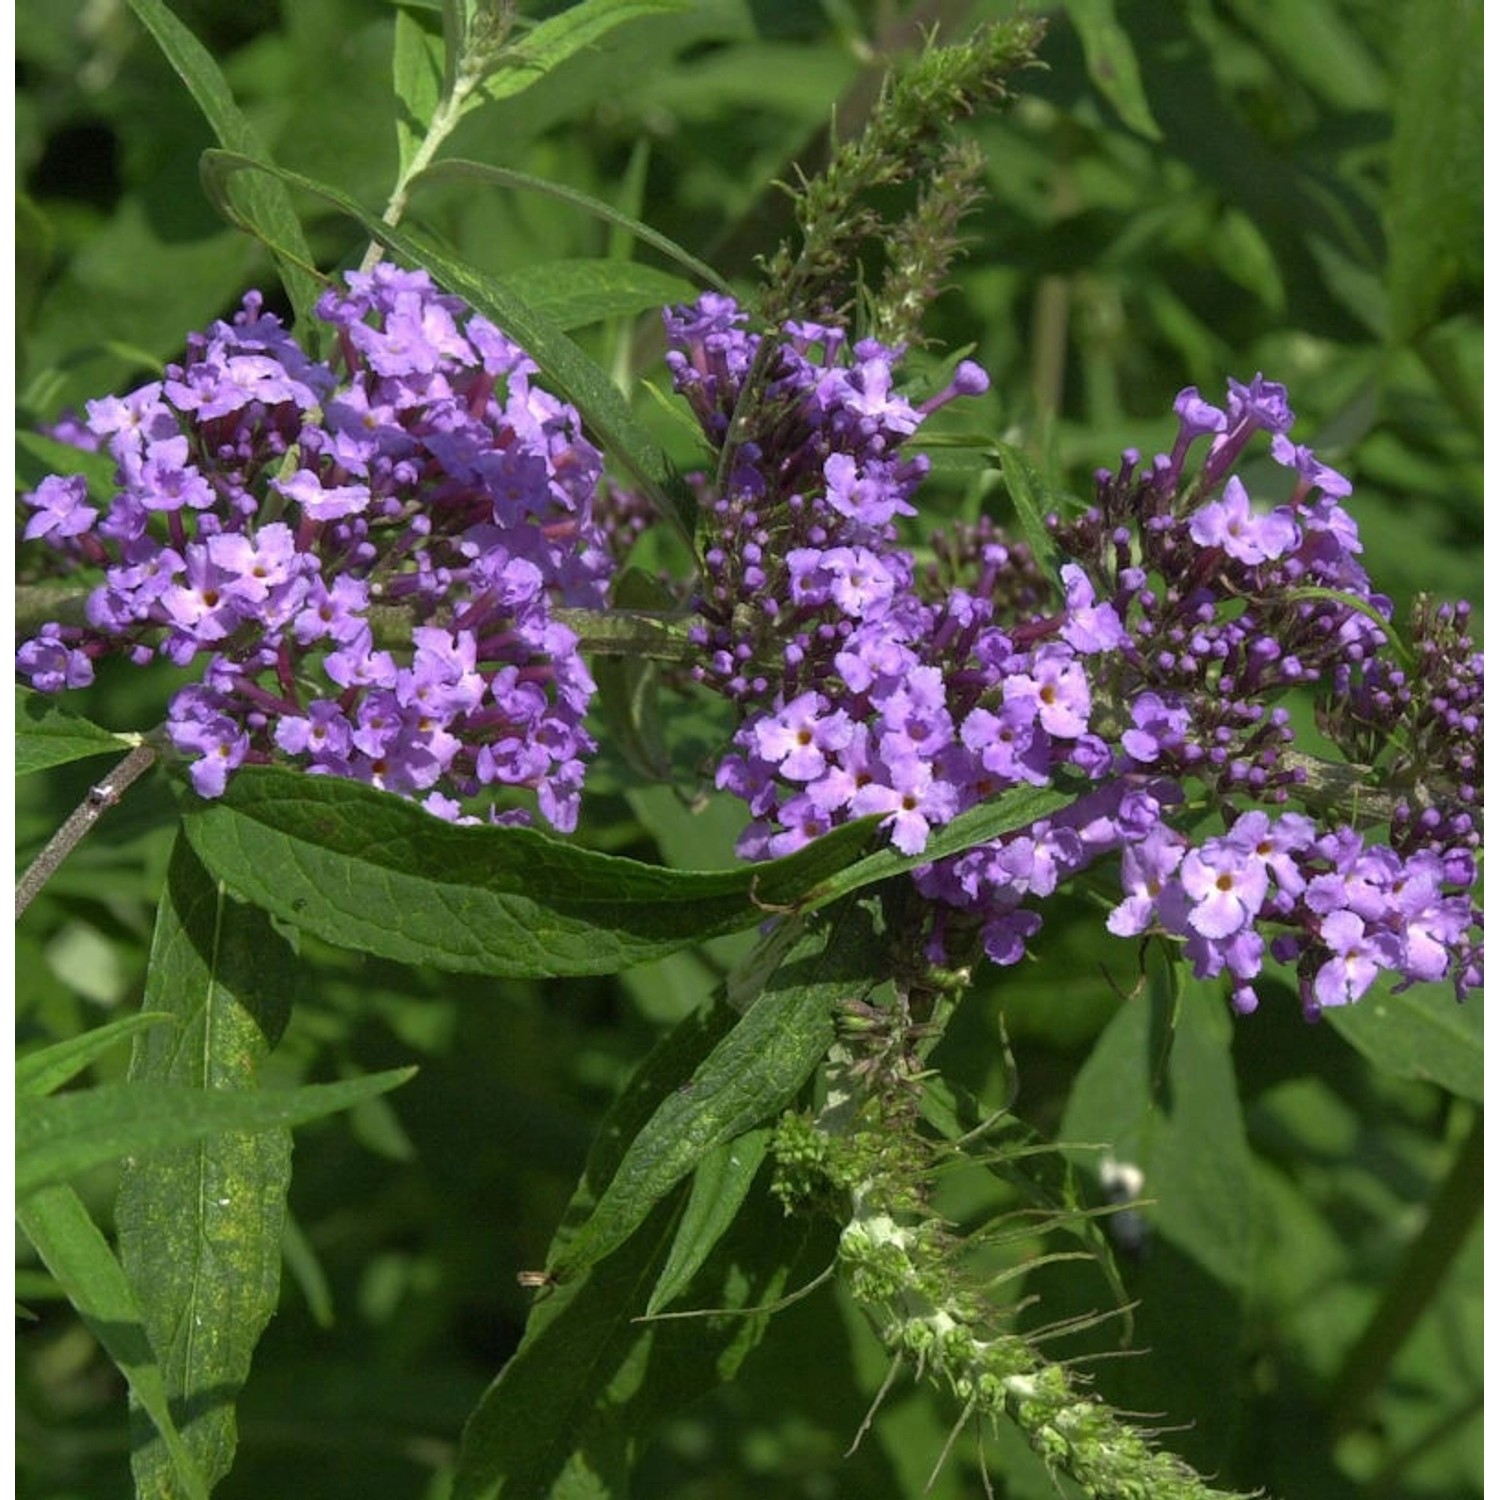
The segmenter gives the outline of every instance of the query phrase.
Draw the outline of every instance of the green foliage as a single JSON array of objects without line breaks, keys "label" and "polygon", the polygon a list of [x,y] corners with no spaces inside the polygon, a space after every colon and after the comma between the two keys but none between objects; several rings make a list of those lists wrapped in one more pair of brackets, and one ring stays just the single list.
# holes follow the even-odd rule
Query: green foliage
[{"label": "green foliage", "polygon": [[[376,251],[425,267],[520,341],[666,523],[637,552],[628,611],[595,641],[610,740],[575,843],[516,828],[453,828],[365,787],[259,769],[210,803],[139,782],[52,878],[18,925],[17,1173],[21,1292],[35,1317],[18,1331],[18,1494],[143,1495],[538,1496],[972,1495],[986,1470],[1008,1496],[1209,1494],[1189,1463],[1229,1492],[1463,1500],[1479,1494],[1481,1009],[1429,988],[1380,992],[1308,1029],[1288,987],[1231,1026],[1218,995],[1107,936],[1092,893],[1059,896],[1032,963],[928,993],[898,962],[902,858],[859,825],[754,870],[732,861],[736,813],[697,781],[725,726],[657,689],[684,644],[651,575],[692,565],[701,443],[661,397],[659,304],[711,286],[750,295],[767,267],[766,318],[849,304],[873,327],[932,347],[912,367],[931,390],[960,351],[992,372],[990,394],[936,420],[924,521],[991,514],[1048,558],[1045,526],[1123,446],[1167,442],[1172,394],[1263,371],[1290,386],[1303,433],[1353,478],[1369,570],[1404,608],[1417,592],[1478,598],[1482,585],[1480,7],[1299,0],[1132,6],[1069,0],[1040,21],[983,0],[931,38],[919,6],[612,0],[565,4],[305,0],[286,6],[67,3],[18,12],[18,367],[22,427],[147,379],[252,284],[302,322],[328,274]],[[18,861],[22,866],[160,716],[175,677],[105,673],[77,708],[17,693]],[[943,828],[922,859],[971,847],[1071,799],[1052,787],[1003,797]],[[109,463],[21,433],[17,476],[28,487],[65,459],[104,493]],[[56,578],[20,594],[17,624],[55,616]],[[1104,1160],[1142,1173],[1141,1203],[1112,1202]],[[1149,1447],[1111,1409],[1161,1413]]]}]

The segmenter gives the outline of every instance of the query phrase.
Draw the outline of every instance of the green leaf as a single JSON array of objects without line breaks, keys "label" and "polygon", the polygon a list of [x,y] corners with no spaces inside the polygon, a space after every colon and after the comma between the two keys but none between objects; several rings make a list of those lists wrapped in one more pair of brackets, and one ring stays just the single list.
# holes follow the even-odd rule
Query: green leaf
[{"label": "green leaf", "polygon": [[892,848],[885,848],[843,869],[806,894],[800,905],[807,910],[815,910],[852,892],[939,859],[947,858],[1031,824],[1076,801],[1077,793],[1056,788],[1020,786],[965,812],[948,824],[934,830],[920,854],[907,856]]},{"label": "green leaf", "polygon": [[850,902],[826,920],[811,925],[774,972],[740,1023],[717,1045],[688,1083],[668,1096],[630,1144],[614,1176],[584,1227],[570,1240],[552,1269],[562,1279],[574,1276],[624,1243],[660,1200],[710,1152],[756,1126],[791,1103],[832,1043],[834,1006],[842,999],[860,996],[877,981],[868,971],[877,950],[867,914]]},{"label": "green leaf", "polygon": [[600,259],[559,259],[521,268],[498,278],[507,291],[522,298],[564,330],[591,325],[613,317],[627,317],[694,299],[695,287],[677,277],[638,263]]},{"label": "green leaf", "polygon": [[40,433],[22,430],[15,433],[18,452],[18,471],[24,482],[33,487],[49,474],[80,475],[85,478],[90,498],[101,506],[108,503],[118,492],[117,461],[107,452],[90,452]]},{"label": "green leaf", "polygon": [[1113,0],[1067,0],[1066,9],[1082,41],[1087,69],[1094,84],[1113,106],[1125,124],[1148,140],[1159,141],[1164,137],[1152,114],[1143,89],[1138,62],[1128,34],[1116,20]]},{"label": "green leaf", "polygon": [[174,1423],[162,1374],[148,1338],[130,1282],[76,1193],[65,1185],[43,1188],[17,1204],[20,1226],[87,1326],[125,1378],[133,1401],[148,1414],[168,1454],[175,1484],[171,1492],[195,1500],[207,1500],[210,1491],[186,1443]]},{"label": "green leaf", "polygon": [[15,690],[15,772],[20,777],[56,766],[106,754],[121,756],[134,744],[134,737],[113,734],[60,705],[50,697],[18,686]]},{"label": "green leaf", "polygon": [[576,53],[590,45],[626,21],[635,17],[691,9],[691,0],[583,0],[531,28],[520,43],[505,50],[502,69],[485,80],[481,90],[464,101],[463,115],[487,102],[514,95],[531,86]]},{"label": "green leaf", "polygon": [[270,173],[283,182],[319,196],[359,223],[370,237],[411,264],[425,268],[443,288],[459,296],[525,348],[553,389],[578,408],[591,435],[617,461],[691,546],[697,511],[696,501],[669,458],[632,412],[612,380],[549,320],[495,282],[419,238],[392,227],[335,188],[233,151],[208,151],[203,156],[204,187],[227,214],[235,212],[226,188],[233,175],[248,170]]},{"label": "green leaf", "polygon": [[1385,213],[1389,243],[1388,276],[1391,339],[1405,343],[1437,319],[1449,287],[1462,276],[1479,276],[1482,239],[1483,167],[1483,84],[1482,7],[1473,0],[1446,0],[1443,4],[1408,8],[1396,50],[1395,121]]},{"label": "green leaf", "polygon": [[[271,170],[270,156],[257,131],[239,110],[225,80],[213,58],[161,0],[130,0],[131,7],[188,89],[223,147]],[[323,285],[285,185],[274,180],[247,182],[236,206],[237,214],[271,250],[299,324],[309,320],[312,306]]]},{"label": "green leaf", "polygon": [[430,963],[452,970],[530,977],[613,973],[716,935],[756,926],[770,910],[790,905],[863,851],[871,831],[868,824],[851,824],[782,860],[712,872],[675,871],[573,847],[529,828],[449,825],[408,801],[359,784],[271,768],[246,768],[235,776],[222,799],[184,802],[184,825],[193,847],[208,868],[253,903],[338,945],[410,963]]},{"label": "green leaf", "polygon": [[1046,515],[1061,509],[1061,498],[1048,488],[1034,466],[1017,447],[1001,443],[994,446],[993,453],[1008,494],[1015,509],[1017,523],[1039,566],[1050,575],[1056,573],[1058,562],[1057,547],[1046,525]]},{"label": "green leaf", "polygon": [[647,1315],[654,1314],[680,1297],[738,1214],[767,1154],[772,1129],[764,1126],[726,1142],[708,1154],[696,1167],[689,1196],[664,1266],[647,1303]]},{"label": "green leaf", "polygon": [[15,1067],[15,1088],[18,1096],[42,1097],[52,1093],[78,1075],[94,1061],[123,1040],[142,1030],[175,1018],[167,1011],[149,1011],[126,1017],[18,1057]]},{"label": "green leaf", "polygon": [[[186,1145],[129,1160],[122,1175],[115,1210],[121,1261],[136,1290],[144,1322],[175,1409],[191,1413],[183,1433],[211,1484],[230,1472],[237,1441],[234,1403],[248,1374],[254,1348],[277,1303],[287,1191],[291,1174],[291,1134],[285,1128],[253,1132],[219,1131]],[[258,1070],[287,1023],[295,977],[293,954],[263,912],[233,900],[207,875],[179,834],[158,912],[147,976],[146,1004],[172,1013],[176,1026],[138,1038],[129,1077],[136,1088],[190,1088],[206,1098],[244,1096],[258,1087]],[[138,1494],[164,1493],[171,1456],[148,1432],[138,1432],[131,1456]]]},{"label": "green leaf", "polygon": [[[675,1201],[663,1201],[623,1246],[571,1280],[540,1293],[519,1350],[482,1398],[465,1427],[454,1486],[455,1500],[479,1497],[624,1493],[635,1456],[663,1416],[730,1378],[763,1334],[770,1315],[759,1310],[779,1298],[804,1230],[764,1193],[744,1205],[679,1299],[720,1314],[641,1322],[653,1280],[660,1284],[663,1257],[683,1236],[673,1228]],[[733,1027],[737,1012],[720,998],[686,1018],[652,1051],[606,1115],[547,1259],[555,1263],[586,1221],[636,1138],[664,1103],[686,1086]],[[781,937],[760,958],[770,964],[787,944]],[[744,982],[759,983],[751,964]]]},{"label": "green leaf", "polygon": [[396,120],[398,151],[398,181],[404,180],[425,137],[442,95],[445,73],[445,45],[443,36],[425,27],[417,13],[405,5],[396,10],[392,63],[393,86],[398,105]]},{"label": "green leaf", "polygon": [[19,1200],[97,1165],[125,1156],[179,1146],[218,1132],[274,1130],[302,1123],[342,1110],[373,1094],[384,1092],[407,1080],[415,1070],[407,1067],[338,1083],[249,1095],[215,1095],[191,1088],[118,1084],[39,1099],[19,1099],[16,1112],[16,1192]]},{"label": "green leaf", "polygon": [[1376,1067],[1391,1076],[1432,1082],[1456,1095],[1481,1103],[1483,1099],[1483,1010],[1474,1000],[1460,1006],[1449,988],[1426,984],[1396,994],[1387,983],[1364,997],[1358,1004],[1325,1010],[1322,1018]]},{"label": "green leaf", "polygon": [[[419,186],[453,180],[479,181],[500,187],[530,191],[572,205],[653,248],[676,263],[699,282],[728,294],[733,289],[714,269],[664,234],[606,202],[569,186],[507,168],[462,159],[452,158],[435,163],[414,178],[411,185],[414,191]],[[681,291],[662,299],[662,303],[683,298]]]},{"label": "green leaf", "polygon": [[576,1280],[544,1292],[532,1312],[521,1347],[483,1397],[465,1425],[453,1487],[453,1500],[488,1500],[492,1497],[594,1497],[626,1494],[640,1454],[661,1419],[734,1376],[743,1360],[763,1335],[770,1316],[761,1310],[779,1298],[805,1231],[765,1195],[737,1218],[687,1293],[704,1315],[642,1323],[644,1303],[671,1234],[674,1204],[664,1201],[627,1243]]}]

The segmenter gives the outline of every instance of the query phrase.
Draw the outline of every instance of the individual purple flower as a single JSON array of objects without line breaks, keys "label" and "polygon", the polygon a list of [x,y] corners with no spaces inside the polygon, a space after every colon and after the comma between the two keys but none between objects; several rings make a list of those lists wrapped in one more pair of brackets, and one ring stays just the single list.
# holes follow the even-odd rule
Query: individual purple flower
[{"label": "individual purple flower", "polygon": [[1183,860],[1185,841],[1163,827],[1157,827],[1140,841],[1126,846],[1121,857],[1121,883],[1126,897],[1110,913],[1106,921],[1107,928],[1117,936],[1134,936],[1145,932],[1156,919],[1158,904]]},{"label": "individual purple flower", "polygon": [[1003,697],[1008,706],[1029,707],[1043,730],[1055,738],[1074,739],[1086,731],[1091,709],[1091,696],[1086,672],[1071,651],[1049,646],[1038,651],[1026,672],[1014,674],[1005,680]]},{"label": "individual purple flower", "polygon": [[799,696],[776,713],[756,721],[750,726],[749,738],[757,755],[762,761],[779,769],[780,774],[795,782],[809,782],[823,776],[828,766],[827,758],[845,747],[852,737],[853,725],[843,710],[831,711],[828,702],[814,691]]},{"label": "individual purple flower", "polygon": [[1280,509],[1261,516],[1252,513],[1247,492],[1237,476],[1231,476],[1226,483],[1222,499],[1204,506],[1194,513],[1189,532],[1199,546],[1220,548],[1237,560],[1251,566],[1279,557],[1294,549],[1299,539],[1297,526],[1290,516]]},{"label": "individual purple flower", "polygon": [[1318,968],[1312,986],[1312,992],[1318,1006],[1323,1008],[1351,1003],[1361,997],[1384,969],[1394,969],[1400,962],[1400,945],[1390,933],[1368,931],[1365,922],[1351,910],[1341,910],[1329,913],[1320,923],[1318,936],[1330,955]]},{"label": "individual purple flower", "polygon": [[34,511],[23,532],[23,539],[51,538],[57,544],[90,532],[98,520],[98,512],[89,501],[86,482],[81,476],[48,476],[26,499]]},{"label": "individual purple flower", "polygon": [[1220,939],[1245,929],[1255,920],[1266,897],[1268,879],[1265,866],[1225,839],[1216,839],[1185,856],[1179,874],[1182,888],[1193,903],[1187,922],[1206,938]]}]

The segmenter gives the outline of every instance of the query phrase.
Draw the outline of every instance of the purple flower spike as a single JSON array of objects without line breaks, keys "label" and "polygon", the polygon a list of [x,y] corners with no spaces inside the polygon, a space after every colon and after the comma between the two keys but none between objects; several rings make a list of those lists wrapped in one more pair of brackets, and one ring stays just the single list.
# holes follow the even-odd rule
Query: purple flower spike
[{"label": "purple flower spike", "polygon": [[[317,314],[337,331],[343,372],[309,359],[251,293],[237,318],[189,339],[186,357],[157,384],[89,405],[87,429],[116,458],[118,492],[102,515],[88,507],[81,479],[45,481],[35,494],[28,538],[104,568],[104,581],[89,598],[85,631],[48,627],[18,652],[18,670],[42,691],[89,681],[93,656],[113,649],[141,662],[155,649],[183,667],[205,658],[202,683],[178,692],[167,725],[201,796],[217,796],[246,761],[283,760],[420,798],[440,817],[464,819],[462,798],[485,786],[531,787],[543,816],[565,830],[576,821],[584,758],[594,747],[582,724],[594,690],[573,635],[552,621],[553,605],[602,606],[612,561],[592,509],[603,461],[582,436],[579,414],[532,383],[536,371],[521,349],[418,273],[383,264],[321,297]],[[383,607],[380,645],[371,619]]]}]

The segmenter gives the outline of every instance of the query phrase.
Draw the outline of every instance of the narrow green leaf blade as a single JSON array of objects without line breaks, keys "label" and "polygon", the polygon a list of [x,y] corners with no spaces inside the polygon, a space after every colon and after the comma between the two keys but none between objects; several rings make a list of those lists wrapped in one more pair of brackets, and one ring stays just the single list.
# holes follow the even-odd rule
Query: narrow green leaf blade
[{"label": "narrow green leaf blade", "polygon": [[1087,69],[1094,84],[1113,106],[1126,125],[1149,140],[1161,141],[1162,133],[1153,116],[1143,88],[1138,62],[1128,34],[1117,22],[1113,0],[1067,0],[1066,9],[1082,40]]},{"label": "narrow green leaf blade", "polygon": [[407,1067],[336,1083],[250,1095],[215,1095],[184,1087],[118,1084],[42,1098],[18,1100],[16,1115],[16,1192],[19,1200],[90,1168],[126,1156],[178,1146],[224,1130],[274,1130],[311,1121],[398,1086],[416,1071]]},{"label": "narrow green leaf blade", "polygon": [[[674,1199],[663,1200],[625,1244],[577,1278],[540,1294],[519,1350],[481,1400],[465,1426],[454,1485],[454,1500],[496,1496],[593,1496],[625,1493],[638,1456],[661,1419],[734,1376],[743,1360],[762,1338],[771,1315],[763,1310],[781,1296],[806,1231],[766,1194],[749,1199],[679,1298],[703,1314],[642,1322],[647,1295],[673,1237]],[[620,1102],[629,1114],[667,1082],[717,1028],[720,1009],[683,1026],[655,1051]],[[611,1153],[610,1137],[629,1126],[614,1110],[597,1137],[601,1143],[567,1216],[570,1223],[592,1198],[596,1170]],[[569,1232],[565,1229],[553,1247],[554,1256]]]},{"label": "narrow green leaf blade", "polygon": [[687,1203],[679,1221],[668,1256],[647,1303],[648,1316],[671,1304],[687,1287],[738,1214],[768,1151],[771,1129],[762,1127],[726,1142],[707,1155],[695,1169]]},{"label": "narrow green leaf blade", "polygon": [[993,453],[1008,494],[1014,507],[1021,533],[1043,570],[1054,575],[1057,565],[1057,548],[1046,525],[1046,516],[1058,508],[1057,499],[1048,488],[1033,464],[1018,448],[1004,443],[995,445]]},{"label": "narrow green leaf blade", "polygon": [[530,977],[612,973],[719,934],[756,926],[769,910],[792,903],[864,851],[871,832],[867,825],[851,824],[784,859],[753,867],[707,872],[675,871],[580,849],[527,828],[450,826],[409,802],[361,785],[270,768],[248,768],[235,776],[222,799],[185,802],[184,823],[189,838],[203,863],[248,900],[336,944],[410,963],[424,962],[455,970]]},{"label": "narrow green leaf blade", "polygon": [[[115,1202],[120,1258],[133,1286],[172,1401],[190,1416],[183,1434],[211,1484],[229,1473],[237,1443],[234,1405],[261,1333],[276,1308],[291,1150],[289,1129],[223,1132],[127,1161]],[[159,907],[147,978],[146,1003],[171,1013],[175,1027],[138,1038],[129,1076],[134,1087],[185,1087],[210,1096],[256,1090],[260,1064],[279,1038],[289,1016],[296,969],[292,954],[263,912],[233,900],[209,877],[179,834]],[[171,1460],[164,1445],[138,1430],[131,1458],[138,1494],[163,1493]]]},{"label": "narrow green leaf blade", "polygon": [[676,242],[640,220],[597,198],[564,184],[550,181],[511,169],[459,158],[450,158],[435,163],[413,179],[412,187],[455,179],[477,181],[500,187],[534,192],[572,205],[653,248],[677,264],[700,283],[725,293],[733,289],[715,270]]},{"label": "narrow green leaf blade", "polygon": [[833,1042],[833,1009],[839,1000],[864,993],[876,982],[868,970],[876,948],[867,914],[851,902],[804,934],[733,1031],[717,1045],[689,1083],[666,1098],[632,1143],[589,1220],[565,1248],[553,1270],[562,1278],[573,1276],[622,1244],[660,1201],[706,1155],[789,1105]]},{"label": "narrow green leaf blade", "polygon": [[803,909],[815,910],[857,890],[925,864],[961,853],[968,849],[1028,826],[1076,800],[1077,794],[1060,788],[1021,786],[966,811],[950,823],[935,830],[920,853],[910,857],[888,846],[842,869],[803,898]]},{"label": "narrow green leaf blade", "polygon": [[521,297],[564,331],[587,326],[615,317],[630,317],[674,303],[690,301],[696,293],[691,284],[679,278],[639,263],[601,259],[558,259],[518,269],[498,278],[506,290]]},{"label": "narrow green leaf blade", "polygon": [[17,1096],[42,1097],[52,1093],[77,1076],[94,1061],[125,1039],[142,1030],[175,1019],[170,1013],[163,1011],[148,1011],[129,1016],[23,1055],[16,1060],[15,1083]]},{"label": "narrow green leaf blade", "polygon": [[507,51],[504,68],[486,81],[482,90],[464,100],[463,115],[488,102],[514,95],[536,83],[572,55],[594,43],[616,27],[635,17],[687,9],[692,0],[584,0],[534,26],[520,43]]},{"label": "narrow green leaf blade", "polygon": [[[228,85],[212,56],[161,0],[130,0],[131,7],[188,89],[223,147],[270,168],[269,154],[257,132],[236,105]],[[277,259],[278,270],[300,324],[307,320],[322,285],[286,185],[273,179],[247,181],[238,208]]]},{"label": "narrow green leaf blade", "polygon": [[403,5],[396,10],[392,62],[393,84],[397,105],[398,180],[405,178],[426,135],[441,96],[444,78],[445,39],[424,27],[421,14]]},{"label": "narrow green leaf blade", "polygon": [[56,766],[107,754],[123,755],[133,743],[132,739],[105,730],[40,693],[19,687],[15,691],[15,772],[20,777]]},{"label": "narrow green leaf blade", "polygon": [[131,1283],[75,1192],[68,1186],[51,1186],[18,1203],[16,1216],[24,1233],[79,1314],[124,1377],[134,1402],[148,1415],[169,1457],[175,1487],[163,1493],[180,1494],[190,1500],[207,1500],[210,1489],[174,1422],[160,1368],[146,1333]]}]

